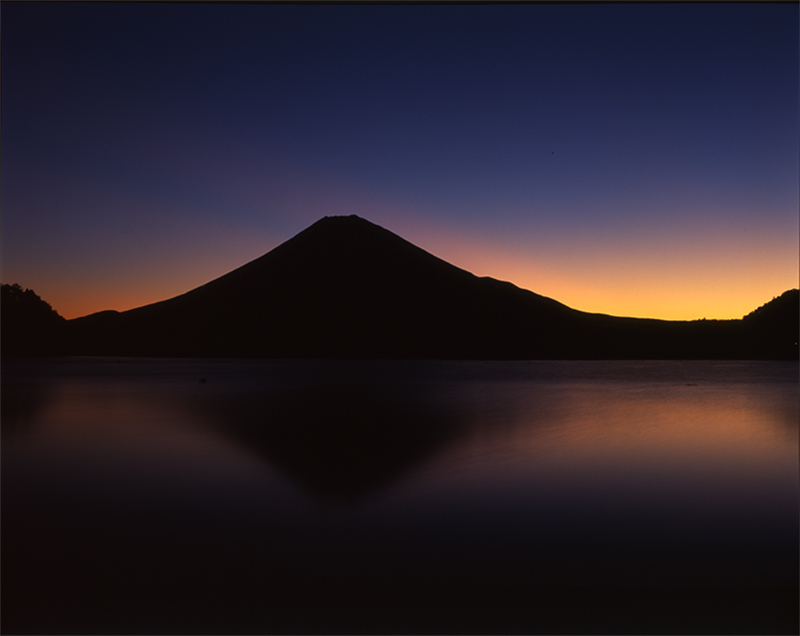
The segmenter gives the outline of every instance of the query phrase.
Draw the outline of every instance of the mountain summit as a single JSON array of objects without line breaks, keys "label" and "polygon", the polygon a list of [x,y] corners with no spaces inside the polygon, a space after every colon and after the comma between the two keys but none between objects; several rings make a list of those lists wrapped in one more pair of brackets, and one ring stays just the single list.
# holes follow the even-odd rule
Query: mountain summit
[{"label": "mountain summit", "polygon": [[449,264],[387,230],[356,216],[323,218],[263,256],[223,276],[175,298],[120,313],[109,310],[67,322],[65,352],[74,354],[185,357],[333,358],[507,359],[644,358],[711,358],[796,357],[796,328],[780,334],[761,326],[764,320],[683,322],[622,318],[578,312],[556,301],[488,277],[481,278]]}]

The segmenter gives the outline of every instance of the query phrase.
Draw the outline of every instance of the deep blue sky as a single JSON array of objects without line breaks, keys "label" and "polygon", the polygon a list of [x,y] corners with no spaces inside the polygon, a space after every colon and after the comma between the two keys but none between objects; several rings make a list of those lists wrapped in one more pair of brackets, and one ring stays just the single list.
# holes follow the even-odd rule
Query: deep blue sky
[{"label": "deep blue sky", "polygon": [[726,4],[303,6],[299,5],[2,3],[2,182],[3,280],[33,288],[67,317],[109,308],[124,309],[180,294],[263,254],[324,215],[358,213],[471,272],[502,278],[588,311],[663,318],[738,317],[798,283],[798,174],[800,170],[798,5]]}]

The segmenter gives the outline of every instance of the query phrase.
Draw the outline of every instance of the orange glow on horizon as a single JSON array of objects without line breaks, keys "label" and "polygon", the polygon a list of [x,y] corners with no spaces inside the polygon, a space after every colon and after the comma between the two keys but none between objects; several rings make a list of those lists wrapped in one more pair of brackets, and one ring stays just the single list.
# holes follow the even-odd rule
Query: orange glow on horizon
[{"label": "orange glow on horizon", "polygon": [[795,237],[786,237],[787,246],[776,246],[765,239],[754,247],[750,244],[736,245],[738,260],[725,253],[726,246],[709,247],[693,246],[674,256],[669,245],[643,244],[632,250],[606,253],[596,245],[582,245],[569,253],[557,254],[532,249],[530,254],[495,243],[431,226],[425,231],[426,250],[477,275],[507,281],[581,311],[619,316],[671,320],[721,319],[739,319],[788,290],[798,288],[798,256]]},{"label": "orange glow on horizon", "polygon": [[[340,195],[341,210],[326,208],[312,196],[303,203],[326,214],[354,213],[375,222],[434,255],[476,275],[496,278],[558,301],[576,310],[610,315],[671,320],[738,319],[786,291],[798,287],[798,238],[787,235],[779,245],[771,235],[751,233],[738,239],[722,237],[711,246],[678,234],[632,244],[623,238],[615,244],[590,237],[578,237],[552,245],[508,245],[499,234],[486,238],[466,228],[457,228],[362,195],[354,196]],[[124,260],[76,283],[76,273],[46,279],[43,272],[14,280],[16,273],[6,270],[9,280],[33,289],[67,319],[109,309],[123,311],[178,296],[227,273],[269,251],[292,236],[276,237],[215,227],[214,236],[196,236],[182,245],[151,254],[143,266]],[[198,257],[198,244],[206,251]]]}]

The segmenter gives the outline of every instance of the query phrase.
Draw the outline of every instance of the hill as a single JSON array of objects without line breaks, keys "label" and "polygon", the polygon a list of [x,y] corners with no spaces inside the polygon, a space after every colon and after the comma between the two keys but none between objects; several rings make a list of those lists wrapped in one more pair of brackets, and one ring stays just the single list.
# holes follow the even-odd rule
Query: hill
[{"label": "hill", "polygon": [[798,341],[798,325],[800,325],[800,290],[794,289],[785,292],[780,296],[758,308],[743,318],[743,324],[745,332],[745,339],[754,357],[777,358],[783,358],[787,357],[797,359]]},{"label": "hill", "polygon": [[3,284],[0,288],[0,317],[1,351],[3,356],[46,355],[59,347],[63,338],[66,322],[47,302],[43,300],[31,289],[24,289],[18,284]]},{"label": "hill", "polygon": [[324,218],[261,257],[217,279],[177,297],[124,312],[102,312],[67,322],[64,354],[184,357],[487,359],[584,359],[797,358],[797,303],[787,300],[758,310],[742,321],[667,321],[612,317],[576,311],[554,300],[488,277],[477,277],[438,258],[385,229],[356,216]]}]

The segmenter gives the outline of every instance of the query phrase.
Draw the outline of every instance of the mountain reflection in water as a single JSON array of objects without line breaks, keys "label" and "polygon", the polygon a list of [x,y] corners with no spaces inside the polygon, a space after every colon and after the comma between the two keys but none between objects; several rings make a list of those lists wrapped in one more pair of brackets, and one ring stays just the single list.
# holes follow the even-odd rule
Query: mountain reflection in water
[{"label": "mountain reflection in water", "polygon": [[[763,616],[777,616],[777,630],[794,616],[798,568],[798,365],[778,363],[692,363],[234,362],[60,359],[2,366],[4,631],[197,632],[386,631],[388,611],[398,631],[560,632],[575,603],[646,604],[665,595],[648,589],[706,590],[662,601],[685,608],[701,597],[708,616],[739,616],[719,626],[722,631],[770,632]],[[711,603],[709,589],[743,589],[733,614]],[[621,630],[618,607],[609,613],[577,631]],[[322,617],[317,624],[296,620],[311,611]],[[631,630],[648,632],[646,612]],[[666,630],[679,633],[686,626],[676,619]]]},{"label": "mountain reflection in water", "polygon": [[459,433],[457,415],[435,405],[422,405],[415,398],[393,388],[373,391],[357,386],[333,388],[322,387],[278,395],[267,392],[244,398],[231,406],[221,405],[219,412],[210,412],[222,422],[218,430],[265,458],[316,497],[339,501],[357,501],[381,491],[447,446]]}]

